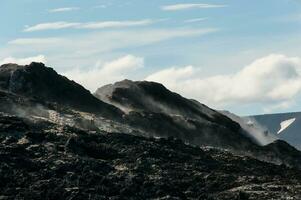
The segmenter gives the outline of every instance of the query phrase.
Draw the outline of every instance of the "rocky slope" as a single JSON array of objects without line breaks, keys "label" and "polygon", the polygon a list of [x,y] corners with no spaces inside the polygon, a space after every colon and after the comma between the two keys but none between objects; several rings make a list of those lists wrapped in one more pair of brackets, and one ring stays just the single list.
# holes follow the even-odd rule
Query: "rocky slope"
[{"label": "rocky slope", "polygon": [[207,107],[195,101],[187,99],[179,95],[168,90],[162,85],[158,83],[142,81],[134,82],[129,80],[125,80],[120,82],[102,87],[97,90],[94,95],[101,100],[117,107],[128,113],[126,117],[132,126],[136,127],[143,131],[146,136],[168,137],[171,136],[179,138],[187,142],[198,145],[210,145],[240,150],[249,148],[254,144],[250,137],[243,134],[240,125],[218,112]]},{"label": "rocky slope", "polygon": [[[63,124],[86,130],[101,130],[111,133],[120,132],[140,136],[165,138],[174,137],[182,140],[186,143],[201,146],[214,146],[220,148],[226,148],[236,153],[252,156],[262,160],[279,164],[283,163],[289,166],[301,167],[301,153],[292,155],[283,148],[262,148],[240,125],[224,115],[201,104],[196,101],[187,99],[166,89],[163,85],[151,82],[134,82],[127,80],[110,85],[98,90],[96,96],[102,100],[96,98],[81,86],[56,73],[53,69],[46,67],[40,63],[33,63],[27,66],[20,66],[12,64],[0,66],[0,85],[2,89],[0,93],[0,111],[27,118],[44,119],[52,123]],[[126,107],[127,111],[121,116],[122,112]]]},{"label": "rocky slope", "polygon": [[[124,104],[124,107],[135,107],[135,111],[123,115],[122,108],[111,101],[106,103],[96,98],[88,91],[78,84],[58,74],[52,69],[47,67],[41,63],[33,63],[26,66],[21,66],[13,64],[4,65],[0,67],[0,89],[10,94],[20,95],[20,100],[24,97],[33,99],[44,104],[51,104],[51,110],[63,110],[67,107],[80,111],[96,114],[111,120],[116,121],[131,127],[136,135],[152,137],[167,137],[171,136],[176,137],[193,144],[204,145],[210,145],[241,150],[249,149],[249,146],[253,144],[251,140],[240,132],[240,126],[236,123],[221,114],[210,109],[205,106],[186,99],[177,94],[171,92],[160,84],[141,82],[137,90],[133,87],[126,90],[114,90],[116,99],[125,99],[129,100],[128,104]],[[135,87],[136,83],[130,85]]]},{"label": "rocky slope", "polygon": [[301,199],[301,174],[299,170],[287,168],[283,165],[274,165],[243,156],[236,156],[227,151],[211,148],[189,146],[176,139],[150,139],[119,133],[108,134],[104,132],[87,132],[71,127],[54,124],[43,120],[23,119],[18,117],[0,114],[0,199],[7,199],[202,199],[207,200],[276,199]]},{"label": "rocky slope", "polygon": [[[112,104],[129,113],[127,116],[132,127],[137,127],[143,131],[138,134],[145,136],[154,136],[165,137],[172,136],[180,139],[190,144],[201,146],[206,145],[222,148],[226,148],[236,153],[242,153],[245,155],[253,156],[259,159],[279,164],[285,163],[291,166],[301,166],[301,156],[300,152],[294,149],[287,151],[291,147],[287,143],[283,143],[269,133],[260,128],[255,126],[251,127],[243,119],[228,112],[216,111],[194,100],[187,99],[177,94],[170,91],[162,85],[158,83],[143,81],[135,81],[126,80],[101,87],[93,94],[102,101]],[[261,146],[273,143],[272,144],[263,148]]]},{"label": "rocky slope", "polygon": [[55,103],[62,105],[69,106],[83,111],[100,113],[107,117],[120,117],[123,113],[115,107],[100,101],[96,98],[87,90],[80,85],[58,74],[51,68],[46,67],[43,63],[31,63],[30,65],[22,66],[14,64],[7,64],[0,67],[0,89],[27,97],[35,98],[41,101]]},{"label": "rocky slope", "polygon": [[[184,98],[178,94],[170,91],[161,84],[153,82],[142,81],[138,81],[124,80],[116,83],[104,86],[100,88],[95,92],[95,96],[104,101],[110,103],[111,103],[126,110],[139,111],[145,111],[159,113],[163,113],[173,115],[181,115],[185,117],[193,118],[197,118],[211,120],[217,120],[224,117],[221,114],[196,101],[194,101]],[[226,120],[224,119],[220,122],[222,123]]]}]

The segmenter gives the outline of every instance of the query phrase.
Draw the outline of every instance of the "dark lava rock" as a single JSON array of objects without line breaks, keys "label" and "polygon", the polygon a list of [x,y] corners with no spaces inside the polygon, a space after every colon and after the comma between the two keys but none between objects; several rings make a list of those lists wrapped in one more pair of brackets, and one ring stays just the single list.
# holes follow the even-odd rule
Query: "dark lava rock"
[{"label": "dark lava rock", "polygon": [[[275,165],[259,161],[249,157],[236,155],[226,151],[213,148],[202,148],[190,146],[175,138],[159,139],[146,138],[116,133],[111,134],[103,133],[89,133],[70,127],[64,127],[62,135],[60,128],[54,124],[46,126],[41,125],[28,122],[16,117],[1,114],[0,133],[0,195],[2,199],[191,199],[218,200],[227,199],[231,200],[252,199],[301,199],[301,172],[296,169],[287,168],[283,165]],[[20,137],[7,143],[6,136],[16,137],[12,127],[18,130]]]},{"label": "dark lava rock", "polygon": [[[268,156],[270,160],[281,160],[283,162],[280,164],[290,163],[292,167],[293,166],[297,166],[301,168],[300,160],[301,154],[301,152],[286,142],[282,140],[276,140],[276,141],[263,147],[263,150],[267,152],[264,154],[267,158]],[[272,154],[268,152],[273,152]]]},{"label": "dark lava rock", "polygon": [[125,80],[114,84],[104,86],[98,89],[94,95],[101,100],[114,105],[129,113],[125,117],[131,126],[144,130],[143,136],[171,137],[176,137],[191,144],[200,145],[208,145],[243,151],[257,146],[254,141],[244,133],[239,124],[238,124],[222,114],[194,100],[187,99],[175,93],[170,91],[161,84],[153,82]]},{"label": "dark lava rock", "polygon": [[47,67],[41,63],[31,63],[30,65],[22,66],[14,64],[8,64],[0,66],[0,89],[28,97],[32,97],[36,99],[68,106],[84,111],[101,113],[105,116],[110,117],[119,117],[123,114],[119,109],[103,102],[94,97],[90,92],[80,85],[60,75],[51,68]]},{"label": "dark lava rock", "polygon": [[172,92],[159,83],[153,82],[124,80],[125,81],[117,82],[114,84],[107,85],[100,88],[94,94],[97,98],[121,108],[124,108],[136,111],[144,111],[156,113],[164,113],[170,115],[180,115],[187,118],[200,119],[206,120],[210,122],[216,122],[218,121],[220,125],[226,126],[233,131],[237,131],[239,128],[239,126],[227,117],[194,100],[187,99],[176,93]]}]

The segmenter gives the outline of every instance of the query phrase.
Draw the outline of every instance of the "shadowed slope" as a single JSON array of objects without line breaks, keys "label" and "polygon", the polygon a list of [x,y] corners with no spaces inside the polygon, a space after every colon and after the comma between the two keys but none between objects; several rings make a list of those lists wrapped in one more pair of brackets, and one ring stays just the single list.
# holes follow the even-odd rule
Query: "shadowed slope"
[{"label": "shadowed slope", "polygon": [[57,104],[69,106],[83,111],[100,113],[104,116],[111,117],[119,117],[123,114],[120,110],[113,106],[105,103],[96,98],[87,90],[80,85],[60,75],[51,68],[47,67],[41,63],[32,63],[29,65],[23,66],[12,64],[7,64],[0,67],[0,89],[28,97],[30,97]]}]

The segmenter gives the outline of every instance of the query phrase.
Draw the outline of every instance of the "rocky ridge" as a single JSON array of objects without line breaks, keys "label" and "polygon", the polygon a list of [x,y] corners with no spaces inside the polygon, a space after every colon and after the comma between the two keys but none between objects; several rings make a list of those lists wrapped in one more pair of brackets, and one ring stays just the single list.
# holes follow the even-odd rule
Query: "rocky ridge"
[{"label": "rocky ridge", "polygon": [[[301,153],[285,142],[279,140],[264,146],[258,145],[252,138],[247,136],[240,125],[224,115],[193,100],[186,99],[157,83],[124,81],[99,90],[96,95],[98,99],[80,85],[61,76],[51,69],[40,63],[33,63],[27,66],[5,65],[0,67],[0,180],[0,199],[175,199],[300,199],[301,179],[300,173],[301,163]],[[56,92],[54,81],[63,85]],[[78,102],[76,98],[81,98]]]}]

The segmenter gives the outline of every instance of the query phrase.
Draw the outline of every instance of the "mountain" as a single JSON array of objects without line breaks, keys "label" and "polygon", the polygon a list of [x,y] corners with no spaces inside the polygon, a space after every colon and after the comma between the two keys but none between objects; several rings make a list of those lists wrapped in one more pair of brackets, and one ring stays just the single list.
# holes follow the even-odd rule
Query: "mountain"
[{"label": "mountain", "polygon": [[[23,66],[12,64],[4,65],[0,67],[0,87],[3,96],[2,101],[3,109],[17,111],[11,114],[22,114],[37,115],[41,117],[51,118],[52,110],[56,111],[56,121],[60,121],[69,122],[69,124],[78,124],[85,127],[97,126],[108,131],[127,131],[139,135],[151,137],[174,137],[179,138],[186,142],[197,145],[210,145],[218,147],[223,147],[240,151],[251,148],[254,144],[249,137],[243,134],[239,125],[227,117],[195,101],[186,99],[179,95],[168,90],[161,84],[150,82],[134,82],[127,80],[108,86],[99,89],[95,94],[96,98],[87,90],[80,85],[60,75],[51,68],[47,67],[41,63],[32,63],[29,65]],[[99,115],[112,121],[107,122],[115,125],[107,129],[104,120],[98,120]],[[85,120],[79,119],[74,111],[82,111],[86,112]],[[112,101],[103,97],[112,95]],[[120,110],[124,110],[125,114]],[[120,124],[116,124],[119,120]],[[18,100],[23,102],[16,102]]]},{"label": "mountain", "polygon": [[101,87],[96,91],[94,95],[101,100],[105,102],[113,105],[128,113],[129,118],[133,126],[146,130],[146,134],[153,133],[154,136],[174,136],[192,144],[199,145],[210,145],[218,147],[223,147],[238,150],[242,150],[251,149],[254,143],[262,144],[246,131],[243,130],[239,124],[223,113],[214,110],[194,100],[187,99],[175,93],[170,91],[161,84],[153,82],[124,80],[123,81]]},{"label": "mountain", "polygon": [[[101,87],[96,91],[94,95],[101,100],[120,108],[127,113],[126,118],[131,127],[134,127],[139,130],[135,135],[151,137],[165,137],[163,138],[174,137],[180,139],[189,144],[200,146],[211,146],[221,148],[225,148],[237,153],[255,157],[258,159],[280,164],[285,163],[290,166],[301,166],[301,153],[293,148],[291,150],[295,154],[291,154],[285,149],[290,149],[290,145],[286,143],[284,144],[271,134],[256,126],[250,127],[244,119],[227,112],[214,110],[194,100],[187,99],[175,93],[170,91],[161,84],[153,82],[124,80],[123,81]],[[272,143],[274,143],[270,146],[264,146]]]},{"label": "mountain", "polygon": [[46,102],[56,103],[59,105],[66,105],[82,111],[101,113],[103,115],[109,117],[118,117],[122,115],[121,111],[115,107],[100,101],[96,98],[87,90],[80,85],[60,75],[51,68],[47,67],[41,63],[30,63],[32,64],[23,66],[14,64],[8,64],[0,66],[0,89],[12,93],[37,99]]},{"label": "mountain", "polygon": [[194,100],[187,99],[176,93],[170,91],[161,84],[153,82],[124,80],[123,81],[101,87],[96,91],[94,95],[101,100],[114,105],[125,111],[137,111],[166,114],[170,116],[181,116],[185,118],[201,120],[211,122],[218,122],[222,126],[227,127],[233,131],[236,131],[240,127],[230,119],[226,117],[222,114]]},{"label": "mountain", "polygon": [[[189,100],[183,97],[176,93],[170,91],[161,84],[153,82],[141,81],[137,81],[125,80],[117,83],[104,86],[100,88],[95,92],[95,96],[102,100],[106,102],[111,103],[126,110],[145,111],[159,113],[163,113],[171,115],[180,115],[185,117],[194,118],[206,119],[207,120],[223,118],[220,114],[211,109],[206,106],[201,104],[196,101]],[[221,119],[221,123],[225,122]]]},{"label": "mountain", "polygon": [[244,129],[241,125],[220,112],[214,110],[194,100],[190,100],[170,91],[161,84],[152,82],[135,82],[126,80],[98,89],[94,96],[80,85],[58,74],[52,69],[41,63],[34,63],[24,66],[9,64],[0,67],[0,111],[32,120],[43,119],[50,123],[61,124],[79,128],[88,131],[103,131],[109,133],[121,133],[147,137],[171,138],[178,138],[190,145],[205,146],[211,146],[219,148],[225,148],[233,152],[258,158],[258,159],[279,164],[283,163],[289,166],[301,167],[301,154],[292,158],[288,152],[282,151],[284,148],[278,150],[260,147],[262,146],[250,131]]},{"label": "mountain", "polygon": [[135,82],[127,80],[100,88],[94,95],[78,84],[58,74],[52,69],[40,63],[34,63],[24,66],[9,64],[0,66],[0,199],[206,199],[300,199],[301,170],[301,152],[285,142],[277,139],[264,143],[259,136],[270,138],[268,134],[255,126],[250,127],[246,121],[230,113],[213,110],[194,100],[187,99],[170,91],[162,85],[154,82]]},{"label": "mountain", "polygon": [[[253,144],[251,139],[242,134],[240,126],[232,120],[218,112],[211,109],[195,101],[187,99],[177,94],[170,91],[161,84],[157,83],[144,81],[140,82],[136,82],[128,80],[123,81],[101,87],[96,91],[94,95],[101,100],[107,103],[115,106],[128,113],[127,118],[132,126],[136,127],[141,130],[146,134],[150,134],[157,137],[176,137],[193,144],[199,145],[203,144],[233,148],[241,148]],[[241,141],[239,144],[234,141]]]},{"label": "mountain", "polygon": [[254,121],[255,121],[279,138],[287,142],[295,147],[299,149],[301,149],[301,112],[296,112],[294,113],[289,113],[271,114],[252,116],[249,118]]}]

